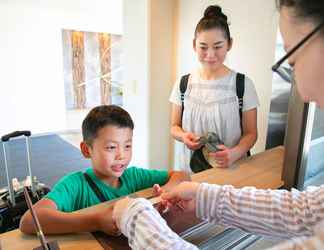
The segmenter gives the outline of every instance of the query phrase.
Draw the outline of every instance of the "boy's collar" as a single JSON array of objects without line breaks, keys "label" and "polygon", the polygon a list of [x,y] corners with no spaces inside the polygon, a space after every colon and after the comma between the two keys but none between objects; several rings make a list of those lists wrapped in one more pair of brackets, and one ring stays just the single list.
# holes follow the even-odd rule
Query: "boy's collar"
[{"label": "boy's collar", "polygon": [[86,170],[85,172],[95,181],[103,183],[103,184],[108,186],[108,187],[116,189],[120,189],[123,185],[123,182],[121,177],[118,178],[119,182],[119,186],[118,187],[114,187],[105,182],[96,176],[92,167],[91,167],[87,169]]}]

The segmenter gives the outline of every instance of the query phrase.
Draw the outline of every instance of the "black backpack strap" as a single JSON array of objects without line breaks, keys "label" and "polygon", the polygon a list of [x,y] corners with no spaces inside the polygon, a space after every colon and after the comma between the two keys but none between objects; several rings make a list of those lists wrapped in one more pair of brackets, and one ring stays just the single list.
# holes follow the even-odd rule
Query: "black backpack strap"
[{"label": "black backpack strap", "polygon": [[239,104],[239,110],[240,122],[241,130],[243,133],[242,122],[242,116],[243,104],[243,100],[245,85],[245,76],[243,74],[239,73],[237,73],[236,78],[236,93],[238,98]]},{"label": "black backpack strap", "polygon": [[[241,132],[243,135],[243,125],[242,121],[243,109],[243,101],[245,86],[245,75],[240,73],[237,73],[236,78],[236,93],[238,98],[239,104],[239,112],[240,122]],[[251,154],[249,150],[247,153],[248,156],[251,156]]]},{"label": "black backpack strap", "polygon": [[98,187],[95,183],[87,173],[83,173],[84,176],[89,185],[96,195],[98,199],[102,202],[108,201],[107,200],[102,193]]},{"label": "black backpack strap", "polygon": [[189,77],[190,74],[186,74],[181,77],[180,85],[181,103],[182,107],[181,112],[181,122],[182,120],[184,108],[184,96],[187,88]]}]

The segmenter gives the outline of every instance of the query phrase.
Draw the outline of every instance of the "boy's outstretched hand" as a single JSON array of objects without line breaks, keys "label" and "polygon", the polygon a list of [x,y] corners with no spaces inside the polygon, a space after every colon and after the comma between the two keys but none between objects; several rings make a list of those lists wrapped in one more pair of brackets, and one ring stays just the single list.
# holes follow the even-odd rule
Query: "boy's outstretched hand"
[{"label": "boy's outstretched hand", "polygon": [[[154,208],[161,214],[165,213],[168,209],[167,202],[163,200],[162,201],[154,205]],[[154,184],[153,189],[153,196],[157,197],[162,195],[162,193],[166,192],[161,188],[159,184]]]},{"label": "boy's outstretched hand", "polygon": [[160,186],[159,184],[154,184],[153,189],[153,196],[160,196],[164,191]]}]

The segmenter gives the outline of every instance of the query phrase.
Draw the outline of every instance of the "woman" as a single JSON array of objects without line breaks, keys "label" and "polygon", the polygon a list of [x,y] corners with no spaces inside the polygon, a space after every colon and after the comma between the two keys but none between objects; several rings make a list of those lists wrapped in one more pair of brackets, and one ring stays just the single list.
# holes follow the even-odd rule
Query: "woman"
[{"label": "woman", "polygon": [[[171,192],[162,194],[162,198],[172,204],[180,204],[195,216],[217,223],[241,227],[248,231],[276,236],[285,236],[292,239],[272,249],[324,249],[324,186],[313,187],[303,192],[294,190],[290,192],[283,190],[260,190],[252,188],[235,189],[231,186],[222,186],[187,182],[179,185]],[[324,63],[324,0],[277,0],[277,4],[280,11],[280,28],[288,54],[272,68],[281,74],[280,66],[287,58],[289,63],[294,69],[297,88],[304,101],[315,101],[319,107],[324,108],[324,76],[322,70]],[[196,247],[184,241],[170,230],[146,200],[135,200],[125,199],[116,204],[114,211],[114,217],[118,226],[125,235],[129,237],[129,242],[132,247],[138,249],[144,248],[146,243],[154,249],[196,249]],[[138,213],[134,217],[134,212]]]},{"label": "woman", "polygon": [[242,130],[240,120],[239,103],[237,91],[237,73],[223,64],[225,60],[228,52],[231,48],[233,43],[230,33],[227,17],[219,6],[213,4],[205,10],[204,15],[197,24],[194,35],[193,48],[200,64],[199,68],[191,72],[188,80],[183,102],[185,108],[182,108],[180,85],[181,80],[177,81],[174,85],[170,100],[172,104],[171,133],[174,138],[183,143],[180,153],[180,169],[191,172],[189,166],[193,151],[201,147],[199,140],[200,136],[204,136],[209,132],[214,132],[224,144],[218,146],[219,152],[207,154],[205,154],[208,161],[211,166],[227,167],[237,160],[243,157],[255,143],[257,138],[257,107],[259,103],[255,88],[251,80],[247,77],[245,77],[243,89],[242,126]]}]

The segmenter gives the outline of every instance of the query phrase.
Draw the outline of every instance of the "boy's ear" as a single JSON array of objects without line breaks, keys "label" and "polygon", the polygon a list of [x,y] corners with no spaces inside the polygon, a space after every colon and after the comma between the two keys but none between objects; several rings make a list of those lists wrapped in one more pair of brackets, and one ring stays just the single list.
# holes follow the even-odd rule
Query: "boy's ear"
[{"label": "boy's ear", "polygon": [[90,158],[90,152],[89,147],[83,140],[80,144],[80,149],[82,153],[85,158]]}]

